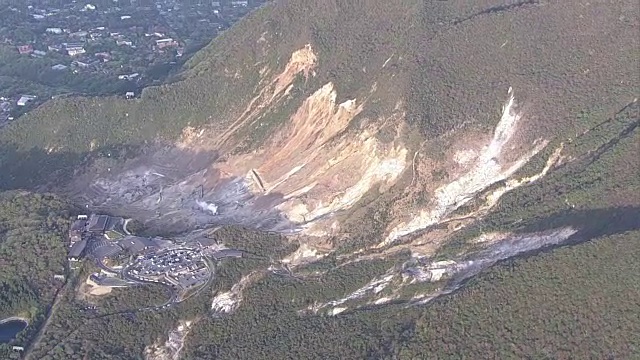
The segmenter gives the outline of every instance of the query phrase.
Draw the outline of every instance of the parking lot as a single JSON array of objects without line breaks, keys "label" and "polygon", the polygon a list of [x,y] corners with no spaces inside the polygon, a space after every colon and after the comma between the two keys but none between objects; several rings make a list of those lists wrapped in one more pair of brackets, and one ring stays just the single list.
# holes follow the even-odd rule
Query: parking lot
[{"label": "parking lot", "polygon": [[127,276],[137,280],[162,283],[183,289],[187,289],[197,285],[206,283],[211,273],[200,251],[187,248],[180,248],[167,250],[161,252],[138,256],[135,262],[127,268],[126,273]]}]

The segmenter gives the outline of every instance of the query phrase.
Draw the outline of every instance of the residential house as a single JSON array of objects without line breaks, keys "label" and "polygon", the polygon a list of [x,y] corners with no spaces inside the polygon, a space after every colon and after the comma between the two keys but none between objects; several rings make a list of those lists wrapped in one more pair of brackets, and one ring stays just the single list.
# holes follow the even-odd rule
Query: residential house
[{"label": "residential house", "polygon": [[177,46],[179,44],[171,38],[165,38],[167,39],[162,39],[156,40],[156,45],[158,49],[163,49],[169,47]]},{"label": "residential house", "polygon": [[86,31],[76,31],[78,32],[71,33],[70,36],[73,37],[82,38],[88,36],[89,33]]},{"label": "residential house", "polygon": [[132,80],[136,78],[141,74],[138,73],[134,73],[132,74],[119,75],[118,78],[118,79],[123,80]]},{"label": "residential house", "polygon": [[27,105],[27,103],[37,98],[35,97],[37,96],[27,95],[22,95],[20,99],[17,101],[17,105],[19,106],[23,106]]},{"label": "residential house", "polygon": [[104,62],[106,62],[110,60],[111,58],[111,54],[107,52],[100,52],[93,55],[97,58],[103,59],[101,60]]},{"label": "residential house", "polygon": [[60,28],[48,28],[44,31],[47,33],[52,34],[56,34],[58,35],[63,33],[63,30]]},{"label": "residential house", "polygon": [[74,43],[63,43],[64,46],[66,50],[75,49],[80,49],[84,47],[84,43],[82,42],[76,42]]},{"label": "residential house", "polygon": [[0,112],[7,112],[11,111],[11,103],[7,101],[3,101],[1,102],[0,103]]},{"label": "residential house", "polygon": [[67,52],[69,56],[75,56],[86,53],[86,51],[82,46],[81,48],[77,48],[67,49]]},{"label": "residential house", "polygon": [[33,48],[32,45],[28,44],[26,45],[21,45],[17,47],[19,53],[24,55],[25,54],[29,54],[33,52]]},{"label": "residential house", "polygon": [[79,61],[74,61],[73,60],[72,65],[81,68],[87,68],[91,65],[90,64]]}]

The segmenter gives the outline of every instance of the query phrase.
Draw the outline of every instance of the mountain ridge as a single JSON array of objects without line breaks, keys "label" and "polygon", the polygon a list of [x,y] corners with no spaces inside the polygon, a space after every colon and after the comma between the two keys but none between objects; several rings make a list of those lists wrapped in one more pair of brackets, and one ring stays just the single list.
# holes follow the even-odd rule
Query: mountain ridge
[{"label": "mountain ridge", "polygon": [[[637,163],[640,75],[637,66],[638,44],[634,41],[639,21],[634,2],[535,1],[402,1],[282,0],[259,9],[193,57],[176,83],[145,89],[139,99],[103,98],[55,99],[0,131],[0,164],[11,171],[0,174],[1,188],[27,187],[60,193],[88,209],[139,219],[150,233],[190,237],[207,236],[232,243],[234,236],[256,240],[262,232],[277,233],[288,250],[230,271],[223,263],[220,283],[204,300],[221,319],[286,319],[297,324],[305,319],[329,328],[385,306],[398,310],[400,318],[414,313],[400,305],[427,303],[458,288],[467,279],[508,258],[570,242],[593,225],[625,208],[633,217],[640,202]],[[636,225],[592,236],[621,239],[638,230]],[[226,339],[224,334],[202,335],[194,322],[188,337]],[[427,338],[428,328],[393,322],[393,326],[417,329]],[[193,356],[205,356],[199,347],[185,350]],[[202,320],[210,330],[215,321]],[[405,346],[417,354],[414,342]],[[226,348],[227,354],[247,354]],[[320,321],[325,315],[336,323]]]}]

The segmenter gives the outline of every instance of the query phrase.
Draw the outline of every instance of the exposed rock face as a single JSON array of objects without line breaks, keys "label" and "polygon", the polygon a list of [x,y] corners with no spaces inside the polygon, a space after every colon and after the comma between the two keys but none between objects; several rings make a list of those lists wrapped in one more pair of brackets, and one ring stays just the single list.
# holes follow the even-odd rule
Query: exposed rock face
[{"label": "exposed rock face", "polygon": [[[591,4],[579,10],[567,4],[554,3],[541,6],[525,2],[507,6],[498,1],[432,3],[395,1],[357,4],[329,2],[278,3],[234,29],[243,48],[230,46],[231,36],[212,43],[211,58],[199,54],[191,64],[184,81],[149,92],[141,101],[156,101],[174,87],[190,95],[201,119],[182,127],[181,137],[172,144],[150,149],[142,156],[123,165],[105,161],[99,173],[76,179],[69,188],[88,205],[143,219],[151,228],[171,228],[176,232],[218,225],[237,224],[259,229],[332,240],[333,245],[353,230],[345,226],[347,216],[364,216],[384,206],[384,219],[374,220],[381,229],[361,253],[395,251],[406,248],[432,254],[452,233],[472,224],[493,208],[505,193],[539,180],[568,158],[563,146],[575,134],[593,125],[574,121],[577,112],[604,98],[603,107],[610,112],[629,102],[638,72],[619,56],[613,56],[616,49],[625,49],[622,55],[628,55],[637,17],[630,17],[622,24],[605,23],[604,28],[618,30],[598,32],[598,41],[588,39],[599,13],[616,20],[633,5],[627,1],[615,5]],[[143,116],[146,104],[127,103],[131,112],[143,117],[147,125],[157,121]],[[519,176],[534,159],[544,153],[546,164]],[[574,35],[572,17],[578,16],[585,31]],[[225,97],[202,90],[208,89],[237,91]],[[544,31],[532,33],[526,28],[541,28],[537,23],[544,23]],[[159,104],[167,114],[175,114],[168,104]],[[364,200],[374,198],[385,196],[384,203]],[[366,17],[367,21],[347,21],[356,16]],[[613,88],[620,98],[606,96]],[[90,148],[100,147],[100,141],[91,141]],[[331,252],[331,246],[324,246],[321,253]],[[180,109],[187,111],[189,106],[179,102]],[[225,105],[213,110],[212,103]]]},{"label": "exposed rock face", "polygon": [[[387,256],[405,249],[424,257],[433,255],[458,232],[483,219],[508,192],[538,181],[575,157],[564,148],[576,134],[585,133],[594,122],[576,123],[576,113],[605,98],[602,112],[612,112],[633,100],[629,79],[639,80],[637,70],[613,54],[615,49],[624,48],[627,55],[632,26],[622,26],[593,43],[582,32],[577,41],[566,19],[579,13],[582,26],[593,23],[600,12],[616,20],[631,2],[613,6],[594,4],[584,11],[560,4],[504,6],[492,0],[470,4],[461,0],[438,4],[396,1],[357,5],[331,3],[329,11],[304,1],[298,9],[275,3],[273,13],[286,9],[314,23],[300,28],[294,22],[271,27],[268,21],[242,31],[242,42],[249,49],[240,60],[214,56],[194,63],[186,82],[200,89],[198,73],[214,72],[223,89],[244,89],[227,99],[218,96],[190,93],[201,110],[210,98],[227,105],[196,125],[189,123],[173,143],[148,146],[144,154],[122,165],[104,158],[96,172],[77,177],[68,189],[89,206],[143,220],[151,229],[170,229],[176,233],[229,224],[296,235],[301,248],[279,261],[293,268],[325,257],[360,230],[360,218],[374,218],[361,226],[378,228],[361,248],[339,256],[344,263]],[[231,312],[239,305],[244,284],[219,295],[214,306],[220,312]],[[346,17],[356,15],[372,17],[365,27],[351,29]],[[532,34],[523,30],[539,20],[551,29]],[[535,52],[548,45],[553,66]],[[333,22],[344,23],[347,30],[321,28]],[[465,40],[479,32],[485,35],[473,43]],[[441,269],[429,274],[432,279],[444,276]],[[611,98],[605,89],[614,89],[620,98]],[[490,242],[488,233],[477,244]],[[570,51],[555,43],[571,44]],[[92,140],[90,148],[101,146]]]},{"label": "exposed rock face", "polygon": [[180,355],[184,345],[185,340],[194,321],[180,321],[180,323],[174,330],[169,333],[167,341],[163,344],[158,343],[147,346],[144,353],[146,360],[176,360],[180,359]]},{"label": "exposed rock face", "polygon": [[[399,269],[393,268],[345,297],[322,304],[318,304],[306,310],[316,313],[326,308],[329,315],[335,315],[343,311],[351,302],[366,299],[366,305],[382,305],[395,300],[400,300],[410,304],[425,304],[439,296],[448,294],[459,288],[464,281],[476,275],[499,261],[533,250],[562,243],[577,232],[575,228],[565,227],[538,233],[514,234],[493,234],[490,240],[486,239],[484,235],[472,242],[490,242],[484,249],[460,259],[439,261],[431,261],[426,257],[416,254]],[[428,283],[440,284],[434,291],[417,293],[409,300],[401,294],[401,290],[409,284]],[[378,294],[389,287],[392,293],[383,296]],[[362,305],[356,305],[351,308],[357,308]]]},{"label": "exposed rock face", "polygon": [[[333,82],[327,82],[311,93],[278,124],[269,124],[268,135],[246,151],[237,146],[264,126],[265,116],[290,100],[290,92],[302,85],[295,80],[313,78],[322,59],[309,44],[292,53],[281,73],[266,67],[252,98],[237,118],[221,132],[218,124],[199,128],[187,127],[174,148],[158,149],[146,158],[132,161],[122,169],[114,169],[85,180],[89,190],[80,195],[92,205],[144,219],[150,227],[170,227],[176,232],[211,226],[238,224],[259,229],[287,233],[299,233],[308,237],[325,237],[341,233],[341,216],[351,209],[370,191],[385,192],[395,188],[397,195],[392,203],[384,237],[374,249],[412,248],[422,247],[421,252],[431,253],[452,233],[475,221],[492,208],[505,193],[542,177],[562,160],[562,146],[550,156],[544,169],[532,176],[514,179],[515,174],[548,144],[548,139],[532,136],[526,132],[528,113],[517,107],[513,88],[509,88],[501,116],[492,133],[465,130],[455,133],[457,148],[443,158],[436,160],[429,154],[418,154],[438,139],[425,139],[417,146],[406,122],[405,99],[399,96],[393,99],[393,108],[383,109],[373,117],[369,111],[381,87],[376,81],[362,96],[338,102],[338,90]],[[458,221],[449,231],[430,232],[408,245],[399,240],[430,227]],[[451,215],[473,201],[480,203],[466,215]],[[419,205],[413,204],[416,196],[424,196],[430,200]],[[395,186],[403,176],[412,180],[400,188]],[[433,172],[446,172],[447,176],[435,178]],[[306,251],[311,253],[310,243],[303,241]],[[392,55],[379,71],[389,71],[385,68]]]}]

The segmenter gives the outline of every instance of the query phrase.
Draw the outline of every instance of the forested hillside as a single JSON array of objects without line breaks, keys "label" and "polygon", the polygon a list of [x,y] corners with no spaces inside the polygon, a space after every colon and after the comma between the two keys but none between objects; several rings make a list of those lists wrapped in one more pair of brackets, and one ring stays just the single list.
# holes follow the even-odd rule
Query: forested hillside
[{"label": "forested hillside", "polygon": [[[325,359],[370,358],[424,359],[457,358],[615,358],[628,359],[640,356],[640,324],[637,320],[640,304],[636,299],[640,294],[640,268],[635,260],[640,254],[639,232],[635,231],[601,238],[583,244],[506,262],[470,282],[464,290],[424,307],[393,306],[330,317],[319,316],[299,317],[291,304],[307,297],[314,284],[289,284],[273,277],[262,282],[252,292],[252,300],[231,319],[202,320],[189,339],[183,359],[213,359],[217,358],[252,359]],[[345,272],[342,278],[323,284],[325,293],[357,274]]]},{"label": "forested hillside", "polygon": [[[32,305],[44,304],[55,292],[54,274],[65,274],[66,258],[66,232],[69,221],[70,204],[52,195],[45,195],[21,193],[2,193],[0,197],[0,250],[2,266],[0,274],[5,288],[16,288],[32,296],[23,296],[11,297],[11,291],[2,291],[3,301],[0,313],[1,317],[23,312],[30,313]],[[38,300],[33,303],[21,302],[21,298],[32,300]]]},{"label": "forested hillside", "polygon": [[[639,354],[640,339],[637,316],[640,304],[635,300],[640,294],[640,268],[635,260],[640,254],[637,230],[622,234],[603,237],[581,244],[506,262],[473,280],[462,291],[423,307],[398,305],[348,313],[336,317],[300,316],[297,312],[301,305],[335,296],[367,279],[369,274],[386,268],[395,261],[364,263],[333,270],[321,279],[297,280],[270,275],[248,290],[246,304],[232,317],[212,318],[207,314],[208,303],[206,294],[172,311],[161,314],[127,313],[128,309],[162,300],[165,295],[153,289],[120,290],[104,299],[97,299],[98,312],[86,312],[84,302],[78,302],[75,289],[63,295],[63,305],[56,313],[53,323],[36,352],[43,359],[66,359],[87,356],[97,359],[128,359],[140,353],[143,347],[174,326],[176,317],[198,319],[197,325],[188,339],[182,359],[233,358],[237,359],[388,358],[443,358],[462,355],[473,357],[478,354],[499,358],[518,357],[584,358],[595,357],[633,358]],[[45,249],[52,255],[63,250],[59,226],[66,227],[63,217],[68,215],[67,205],[56,198],[24,194],[4,194],[2,205],[4,230],[2,279],[7,284],[20,284],[24,291],[3,292],[4,315],[23,315],[34,309],[34,328],[38,323],[38,307],[51,300],[51,289],[41,289],[42,283],[51,284],[50,278],[64,262],[64,253],[49,259]],[[220,268],[216,288],[230,286],[236,276],[246,275],[254,266],[232,270],[238,266],[231,261]],[[20,259],[33,261],[30,269],[16,261],[16,243],[29,245],[19,248]],[[241,242],[234,245],[240,248],[248,246]],[[257,260],[246,259],[248,266]],[[270,247],[283,247],[273,242]]]},{"label": "forested hillside", "polygon": [[67,276],[66,264],[67,244],[66,236],[72,205],[56,196],[14,192],[0,192],[0,319],[15,316],[28,319],[31,324],[16,341],[22,344],[35,333],[46,315],[47,309],[60,288],[64,285],[64,280],[53,280],[56,274]]},{"label": "forested hillside", "polygon": [[[640,166],[640,83],[637,2],[627,0],[607,2],[561,1],[278,0],[254,12],[190,59],[174,83],[146,88],[138,99],[70,97],[52,100],[0,130],[0,189],[27,189],[32,192],[5,192],[0,203],[0,306],[0,314],[28,316],[36,321],[18,341],[28,342],[59,288],[59,306],[42,335],[29,350],[36,359],[153,359],[152,349],[168,349],[182,359],[446,359],[451,358],[640,359],[640,266]],[[64,288],[51,277],[65,271],[64,233],[74,206],[135,219],[135,226],[182,241],[207,237],[217,245],[243,251],[244,257],[215,261],[215,278],[207,288],[176,306],[149,311],[142,308],[166,302],[167,289],[156,285],[113,290],[100,296],[85,293],[84,279],[97,268],[91,260],[85,261]]]},{"label": "forested hillside", "polygon": [[[67,98],[49,102],[3,132],[0,139],[4,143],[14,143],[24,150],[34,146],[64,152],[88,151],[97,147],[147,141],[158,137],[173,138],[179,136],[184,127],[228,122],[244,110],[243,104],[250,100],[265,71],[280,72],[291,53],[310,42],[319,58],[318,74],[304,83],[302,94],[307,94],[328,81],[334,82],[340,95],[338,102],[360,95],[373,80],[385,81],[375,100],[378,110],[395,103],[395,95],[402,95],[408,107],[407,121],[432,137],[463,126],[488,126],[501,102],[503,92],[510,86],[518,89],[530,109],[538,109],[534,128],[541,134],[550,134],[560,122],[562,130],[583,131],[626,104],[638,94],[639,77],[635,68],[636,47],[629,41],[635,34],[634,3],[625,1],[612,4],[594,3],[584,7],[563,3],[540,5],[530,2],[503,3],[495,0],[426,3],[418,1],[353,2],[327,0],[323,1],[276,1],[253,13],[196,55],[186,64],[182,82],[145,89],[140,100],[127,101],[119,98]],[[565,19],[591,18],[594,13],[616,20],[574,25]],[[471,41],[463,40],[467,34],[484,34]],[[389,74],[381,77],[378,69],[384,65]]]},{"label": "forested hillside", "polygon": [[451,297],[435,303],[424,311],[416,321],[413,336],[399,347],[397,353],[400,358],[425,358],[474,357],[483,353],[485,358],[602,359],[631,359],[640,356],[640,301],[640,266],[636,260],[640,253],[640,232],[634,231],[598,239],[581,245],[505,263],[471,281],[468,287]]}]

